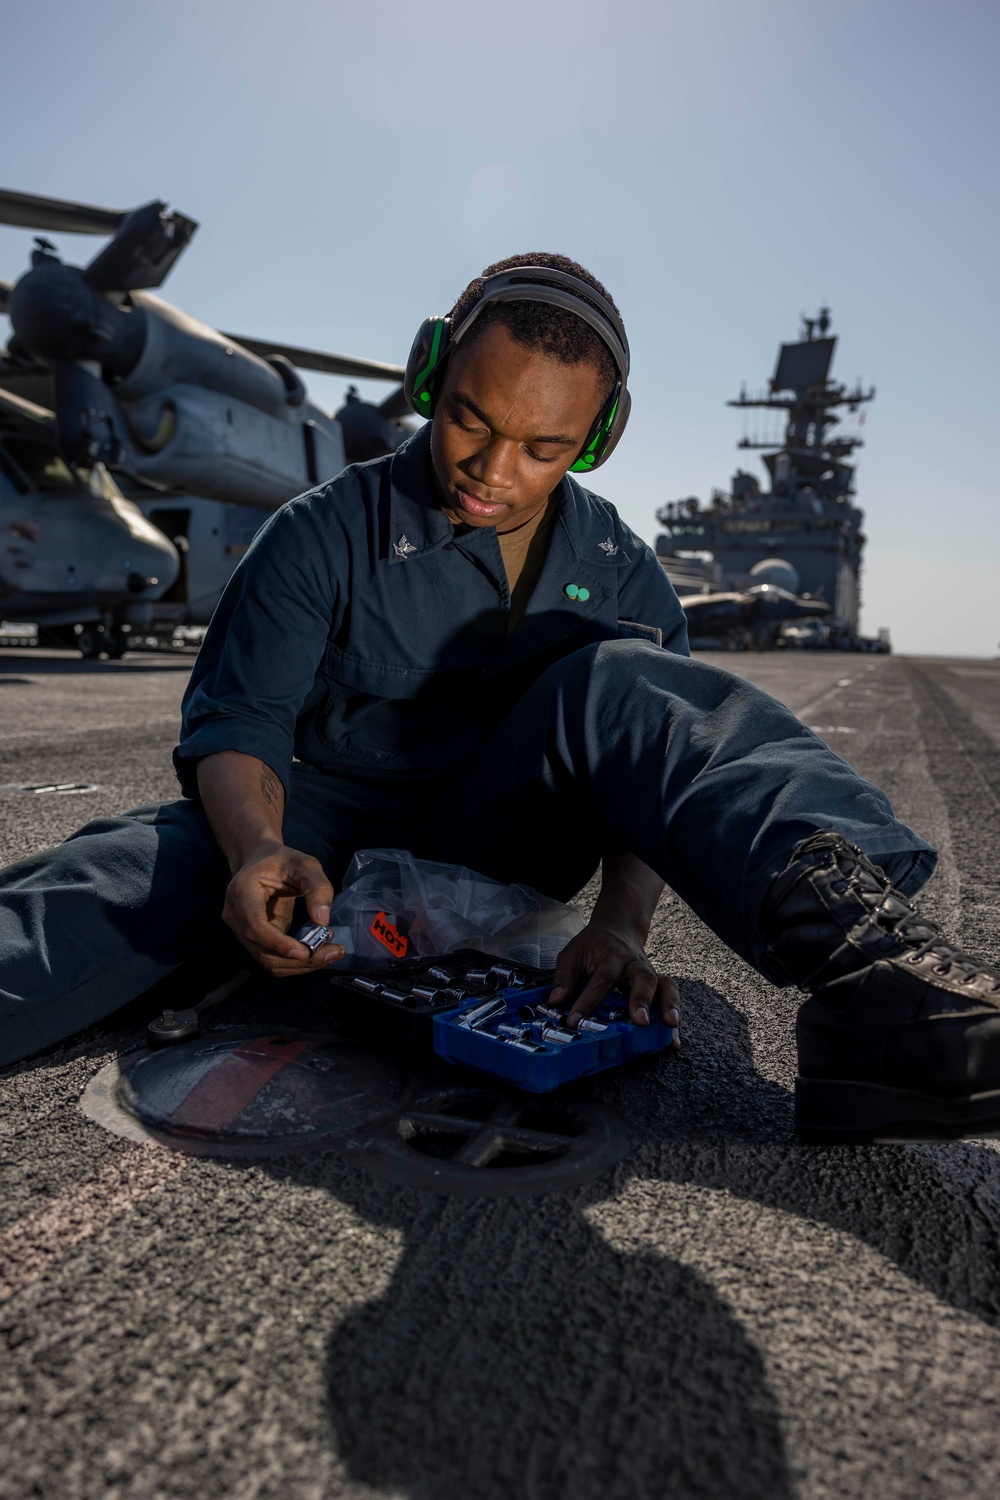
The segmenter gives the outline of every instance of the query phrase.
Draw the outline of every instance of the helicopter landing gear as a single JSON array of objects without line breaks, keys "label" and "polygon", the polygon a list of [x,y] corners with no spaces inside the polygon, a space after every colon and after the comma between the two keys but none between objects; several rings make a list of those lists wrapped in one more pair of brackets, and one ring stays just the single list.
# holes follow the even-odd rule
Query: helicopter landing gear
[{"label": "helicopter landing gear", "polygon": [[103,658],[109,660],[120,660],[128,649],[129,635],[117,623],[105,623],[84,624],[77,627],[74,643],[84,660],[97,660]]},{"label": "helicopter landing gear", "polygon": [[88,660],[93,659],[99,659],[101,642],[99,633],[100,627],[95,625],[83,625],[76,634],[75,643],[83,658]]},{"label": "helicopter landing gear", "polygon": [[113,631],[107,636],[104,654],[110,660],[120,660],[124,655],[127,648],[128,638],[117,631]]}]

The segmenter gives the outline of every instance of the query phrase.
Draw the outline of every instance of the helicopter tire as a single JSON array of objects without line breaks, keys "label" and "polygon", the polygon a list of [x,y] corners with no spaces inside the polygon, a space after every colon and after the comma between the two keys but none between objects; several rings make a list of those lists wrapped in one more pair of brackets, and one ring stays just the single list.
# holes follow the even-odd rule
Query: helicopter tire
[{"label": "helicopter tire", "polygon": [[92,626],[84,625],[75,638],[76,647],[80,652],[82,658],[86,660],[94,660],[99,658],[104,644],[101,634]]}]

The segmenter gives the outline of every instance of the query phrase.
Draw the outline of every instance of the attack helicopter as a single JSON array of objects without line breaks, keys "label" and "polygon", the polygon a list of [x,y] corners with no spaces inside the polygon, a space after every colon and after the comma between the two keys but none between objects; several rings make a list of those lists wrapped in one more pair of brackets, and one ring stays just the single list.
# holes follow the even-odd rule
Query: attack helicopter
[{"label": "attack helicopter", "polygon": [[[310,401],[299,370],[314,370],[355,379],[401,382],[404,367],[218,331],[155,295],[199,225],[157,200],[126,212],[0,189],[0,222],[38,231],[29,270],[13,285],[0,281],[0,312],[6,312],[13,329],[0,369],[0,618],[36,621],[48,636],[92,654],[122,655],[131,634],[170,635],[177,625],[206,623],[231,572],[268,512],[351,463],[389,452],[408,434],[401,386],[378,405],[362,401],[353,385],[341,410],[331,416]],[[62,262],[47,233],[111,236],[83,268]]]}]

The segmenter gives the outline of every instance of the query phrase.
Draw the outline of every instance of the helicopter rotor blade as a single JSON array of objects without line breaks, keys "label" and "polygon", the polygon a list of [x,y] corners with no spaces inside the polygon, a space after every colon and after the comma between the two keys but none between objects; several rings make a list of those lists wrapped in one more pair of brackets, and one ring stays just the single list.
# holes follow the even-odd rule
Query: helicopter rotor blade
[{"label": "helicopter rotor blade", "polygon": [[350,378],[400,381],[405,373],[404,367],[371,360],[355,358],[319,351],[309,350],[283,343],[247,337],[223,332],[223,336],[265,359],[277,355],[286,358],[296,367]]},{"label": "helicopter rotor blade", "polygon": [[123,215],[114,237],[83,270],[84,280],[99,292],[125,292],[159,287],[199,226],[197,222],[177,212],[169,212],[165,203],[155,200]]},{"label": "helicopter rotor blade", "polygon": [[[0,223],[39,230],[113,237],[85,269],[85,278],[96,291],[118,293],[159,287],[199,225],[183,214],[168,211],[166,204],[156,200],[132,210],[114,210],[0,188]],[[0,293],[0,311],[6,303]]]},{"label": "helicopter rotor blade", "polygon": [[106,235],[114,233],[125,218],[127,211],[114,210],[0,188],[0,223],[36,230],[81,234]]},{"label": "helicopter rotor blade", "polygon": [[56,429],[56,420],[55,413],[0,387],[0,423],[12,420],[16,425],[36,429],[40,427],[54,434]]}]

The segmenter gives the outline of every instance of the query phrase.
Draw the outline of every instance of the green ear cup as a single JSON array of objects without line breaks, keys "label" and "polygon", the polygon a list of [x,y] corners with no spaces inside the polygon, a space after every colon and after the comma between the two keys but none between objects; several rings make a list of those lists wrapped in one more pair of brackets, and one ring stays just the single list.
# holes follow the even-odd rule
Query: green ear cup
[{"label": "green ear cup", "polygon": [[440,360],[442,340],[447,320],[440,318],[435,320],[434,330],[426,364],[414,377],[413,388],[413,400],[416,410],[429,417],[433,413],[434,397],[434,375]]},{"label": "green ear cup", "polygon": [[612,429],[619,402],[620,387],[616,387],[613,397],[600,414],[582,452],[571,466],[569,472],[574,473],[588,473],[599,464]]}]

